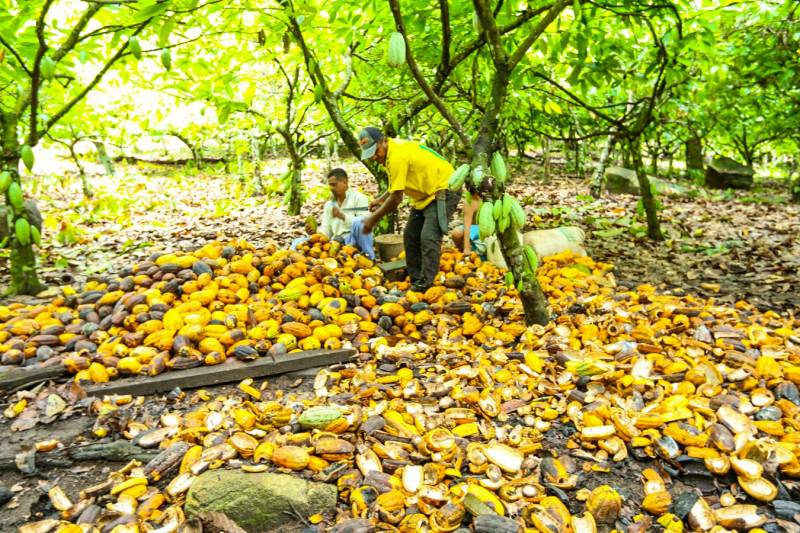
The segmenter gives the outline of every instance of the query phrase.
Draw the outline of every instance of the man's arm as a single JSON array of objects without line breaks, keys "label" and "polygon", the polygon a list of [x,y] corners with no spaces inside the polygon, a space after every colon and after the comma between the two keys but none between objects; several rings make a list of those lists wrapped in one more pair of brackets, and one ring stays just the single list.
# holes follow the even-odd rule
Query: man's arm
[{"label": "man's arm", "polygon": [[475,213],[479,207],[481,202],[480,197],[476,194],[472,194],[469,202],[466,203],[464,209],[464,220],[463,224],[464,228],[463,251],[465,254],[469,254],[471,250],[471,239],[470,241],[471,227]]},{"label": "man's arm", "polygon": [[390,191],[386,191],[369,203],[369,210],[374,211],[380,207],[384,203],[388,197]]},{"label": "man's arm", "polygon": [[321,224],[319,230],[319,232],[330,238],[332,234],[332,202],[329,201],[324,205]]},{"label": "man's arm", "polygon": [[365,234],[370,233],[374,227],[378,222],[382,218],[388,214],[396,210],[402,201],[403,197],[403,191],[394,191],[383,196],[388,196],[385,200],[372,214],[364,219],[362,231]]}]

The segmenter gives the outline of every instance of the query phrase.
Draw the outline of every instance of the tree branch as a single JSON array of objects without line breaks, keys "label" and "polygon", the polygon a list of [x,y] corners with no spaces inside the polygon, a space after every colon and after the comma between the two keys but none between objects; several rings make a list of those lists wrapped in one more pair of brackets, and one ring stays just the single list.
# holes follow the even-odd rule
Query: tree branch
[{"label": "tree branch", "polygon": [[450,53],[451,31],[449,13],[449,0],[440,0],[440,14],[442,29],[442,45],[440,64],[437,72],[450,63]]},{"label": "tree branch", "polygon": [[[56,123],[74,107],[79,101],[83,99],[88,92],[93,89],[115,62],[123,56],[128,46],[128,41],[126,41],[93,78],[79,93],[68,102],[57,112],[49,118],[43,130],[38,134],[41,136],[46,133]],[[132,35],[137,35],[154,19],[150,18],[140,24],[138,28],[134,31]]]},{"label": "tree branch", "polygon": [[27,67],[18,52],[7,42],[3,38],[0,34],[0,42],[5,48],[9,50],[16,59],[22,68],[28,76],[32,76],[31,71]]},{"label": "tree branch", "polygon": [[462,125],[458,120],[444,104],[437,94],[431,87],[425,79],[416,62],[408,40],[407,35],[400,10],[399,0],[389,0],[390,8],[394,17],[397,30],[402,34],[406,44],[406,59],[413,76],[425,94],[437,109],[453,128],[456,132],[465,149],[470,147],[471,143],[469,138],[466,134]]},{"label": "tree branch", "polygon": [[509,67],[512,71],[525,55],[528,50],[547,28],[567,6],[573,3],[569,0],[558,0],[548,11],[547,13],[539,22],[518,47],[509,59]]},{"label": "tree branch", "polygon": [[38,45],[31,76],[29,131],[27,144],[32,147],[38,142],[37,133],[38,109],[38,100],[41,76],[40,68],[42,59],[47,51],[48,47],[45,41],[44,32],[44,20],[52,4],[52,0],[46,0],[42,7],[36,22],[35,31],[37,37]]}]

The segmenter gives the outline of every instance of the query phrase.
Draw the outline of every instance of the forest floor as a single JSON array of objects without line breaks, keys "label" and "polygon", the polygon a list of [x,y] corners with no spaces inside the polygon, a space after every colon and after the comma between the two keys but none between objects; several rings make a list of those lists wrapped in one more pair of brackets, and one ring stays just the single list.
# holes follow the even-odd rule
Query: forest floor
[{"label": "forest floor", "polygon": [[[515,173],[511,192],[525,203],[531,230],[576,224],[586,231],[585,249],[595,260],[613,263],[617,285],[631,287],[647,283],[672,294],[695,294],[731,304],[741,299],[782,314],[795,313],[800,306],[800,206],[789,203],[785,186],[762,180],[752,192],[694,191],[685,198],[660,198],[662,225],[667,240],[655,244],[643,235],[643,220],[637,215],[636,196],[606,194],[597,202],[588,197],[588,181],[560,174],[543,181],[536,166],[526,166]],[[59,170],[23,187],[39,198],[46,229],[39,273],[55,294],[57,286],[103,276],[161,251],[197,249],[208,240],[242,238],[258,247],[273,239],[283,246],[302,234],[306,216],[319,216],[327,191],[323,174],[328,162],[314,159],[306,170],[307,201],[300,216],[287,216],[282,196],[252,196],[238,180],[215,173],[159,168],[147,165],[117,166],[116,176],[93,175],[94,200],[83,199],[77,178]],[[33,518],[50,503],[41,489],[56,481],[69,493],[104,479],[114,465],[86,462],[79,465],[51,468],[27,477],[15,471],[0,472],[0,483],[12,489],[16,497],[0,512],[0,531],[7,531]],[[0,444],[0,457],[15,456],[29,443],[57,436],[65,444],[84,441],[93,422],[79,402],[58,420],[26,431],[12,432],[8,421],[0,423],[0,433],[10,436]],[[357,163],[344,162],[353,185],[374,196],[377,187]],[[304,375],[275,378],[269,386],[305,387],[313,372]],[[616,479],[622,490],[641,496],[641,484],[637,475]],[[286,161],[273,159],[263,170],[267,183],[277,179]],[[180,405],[166,405],[159,396],[145,403],[158,411],[178,409]],[[546,438],[555,447],[566,437],[553,430]],[[0,283],[8,283],[8,266],[0,265]],[[630,468],[640,470],[648,465],[628,460]],[[212,394],[225,392],[228,385],[209,389]],[[24,296],[14,300],[31,301]]]}]

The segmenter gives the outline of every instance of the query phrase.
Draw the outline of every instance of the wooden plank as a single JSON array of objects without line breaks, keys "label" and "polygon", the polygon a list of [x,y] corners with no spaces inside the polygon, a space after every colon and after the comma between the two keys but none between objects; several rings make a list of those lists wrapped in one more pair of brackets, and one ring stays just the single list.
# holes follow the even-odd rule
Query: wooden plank
[{"label": "wooden plank", "polygon": [[66,375],[66,370],[61,364],[44,368],[38,367],[22,367],[0,372],[0,394],[16,389],[24,387]]},{"label": "wooden plank", "polygon": [[282,356],[275,362],[265,357],[249,362],[230,359],[220,365],[199,367],[183,370],[168,371],[154,377],[142,376],[120,379],[108,383],[85,386],[86,394],[94,396],[117,394],[145,395],[169,391],[177,387],[184,389],[196,388],[224,383],[240,381],[246,378],[255,378],[286,373],[318,366],[325,366],[349,361],[356,352],[351,349],[342,349],[338,350],[314,350],[292,353]]}]

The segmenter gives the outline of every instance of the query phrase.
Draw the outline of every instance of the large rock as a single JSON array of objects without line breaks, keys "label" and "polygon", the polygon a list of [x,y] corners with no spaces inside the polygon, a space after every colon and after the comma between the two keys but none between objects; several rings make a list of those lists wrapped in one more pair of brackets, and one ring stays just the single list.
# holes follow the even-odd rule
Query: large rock
[{"label": "large rock", "polygon": [[705,177],[707,186],[712,188],[721,189],[731,188],[736,189],[748,189],[752,188],[754,172],[753,168],[743,165],[728,157],[719,157],[712,160],[706,169]]},{"label": "large rock", "polygon": [[606,188],[608,192],[620,194],[626,194],[639,195],[639,189],[638,180],[634,171],[622,167],[612,166],[608,166],[605,172],[606,182]]},{"label": "large rock", "polygon": [[[606,188],[610,193],[639,195],[639,185],[635,171],[621,167],[611,166],[606,169],[605,175],[606,177]],[[680,185],[668,182],[652,176],[648,176],[650,183],[655,186],[656,193],[675,196],[680,196],[684,195],[688,192],[687,188]]]},{"label": "large rock", "polygon": [[336,505],[338,493],[334,485],[312,482],[290,475],[271,473],[248,473],[236,470],[215,470],[203,472],[194,482],[188,492],[184,510],[189,517],[205,512],[222,512],[244,529],[253,533],[264,531],[292,521],[291,515],[287,515],[295,510],[302,515],[307,516],[332,510]]}]

